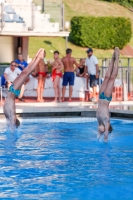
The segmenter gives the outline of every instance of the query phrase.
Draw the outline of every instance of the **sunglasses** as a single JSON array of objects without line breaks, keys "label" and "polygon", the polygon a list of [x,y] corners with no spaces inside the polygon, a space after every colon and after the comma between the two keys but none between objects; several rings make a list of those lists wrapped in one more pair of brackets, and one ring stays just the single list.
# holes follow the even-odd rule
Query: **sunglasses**
[{"label": "sunglasses", "polygon": [[14,64],[10,65],[13,66],[17,66]]}]

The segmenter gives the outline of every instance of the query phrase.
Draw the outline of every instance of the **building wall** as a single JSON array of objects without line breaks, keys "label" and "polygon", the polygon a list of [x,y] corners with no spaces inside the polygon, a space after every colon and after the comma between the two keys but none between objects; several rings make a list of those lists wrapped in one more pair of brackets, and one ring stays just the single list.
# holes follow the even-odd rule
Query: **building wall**
[{"label": "building wall", "polygon": [[9,63],[16,58],[17,50],[17,37],[7,36],[0,36],[0,63],[2,63],[9,62]]},{"label": "building wall", "polygon": [[[17,59],[18,49],[18,37],[8,36],[0,36],[0,63],[9,63],[14,60]],[[29,37],[22,37],[22,46],[19,48],[21,48],[21,52],[19,53],[22,53],[24,57],[25,60],[27,60],[28,52],[28,45]]]}]

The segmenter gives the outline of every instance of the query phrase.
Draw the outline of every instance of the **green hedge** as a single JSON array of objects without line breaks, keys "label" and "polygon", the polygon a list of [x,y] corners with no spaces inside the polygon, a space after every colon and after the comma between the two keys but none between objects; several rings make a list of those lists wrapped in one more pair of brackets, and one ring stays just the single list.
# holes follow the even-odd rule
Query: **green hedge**
[{"label": "green hedge", "polygon": [[101,1],[114,2],[115,2],[123,6],[128,7],[133,7],[133,0],[101,0]]},{"label": "green hedge", "polygon": [[132,32],[130,19],[128,19],[120,17],[73,17],[71,20],[71,30],[70,37],[73,42],[78,45],[84,47],[90,47],[102,49],[108,49],[113,48],[117,46],[120,48],[122,48],[130,41]]}]

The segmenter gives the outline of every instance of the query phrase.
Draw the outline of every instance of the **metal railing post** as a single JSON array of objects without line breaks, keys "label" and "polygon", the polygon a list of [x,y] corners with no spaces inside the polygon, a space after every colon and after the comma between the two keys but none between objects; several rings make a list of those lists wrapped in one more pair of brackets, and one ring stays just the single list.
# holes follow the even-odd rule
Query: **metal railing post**
[{"label": "metal railing post", "polygon": [[0,3],[1,11],[1,32],[3,30],[4,26],[4,18],[3,20],[4,14],[3,16],[4,12],[4,4],[2,3]]},{"label": "metal railing post", "polygon": [[44,0],[42,0],[42,13],[44,13],[45,9],[45,5]]},{"label": "metal railing post", "polygon": [[128,58],[128,75],[127,73],[128,79],[128,83],[127,81],[128,87],[128,92],[130,92],[130,58]]},{"label": "metal railing post", "polygon": [[64,31],[64,25],[65,27],[64,23],[65,19],[64,12],[64,4],[61,4],[61,30]]},{"label": "metal railing post", "polygon": [[129,80],[128,71],[127,69],[126,71],[126,79],[127,87],[127,91],[129,91],[129,85],[128,84],[129,82],[128,78]]},{"label": "metal railing post", "polygon": [[34,3],[32,1],[31,6],[31,10],[32,8],[31,12],[31,16],[32,14],[31,19],[31,24],[32,22],[31,27],[33,31],[35,27],[35,22],[34,17],[35,19],[34,12]]}]

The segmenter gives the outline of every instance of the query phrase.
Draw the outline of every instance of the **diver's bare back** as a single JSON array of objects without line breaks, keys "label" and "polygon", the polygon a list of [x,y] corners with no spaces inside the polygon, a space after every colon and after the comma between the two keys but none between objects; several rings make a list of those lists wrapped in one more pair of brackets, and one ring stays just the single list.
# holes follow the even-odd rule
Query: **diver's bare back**
[{"label": "diver's bare back", "polygon": [[67,72],[74,72],[74,66],[75,58],[71,57],[64,57],[63,59],[62,57],[62,62],[64,66],[64,71]]},{"label": "diver's bare back", "polygon": [[5,113],[6,118],[10,120],[14,120],[15,116],[15,98],[16,98],[14,94],[15,93],[8,92],[8,94],[3,107],[4,115]]},{"label": "diver's bare back", "polygon": [[100,124],[104,125],[105,126],[107,122],[109,122],[110,119],[109,114],[109,104],[110,102],[106,100],[101,100],[99,99],[97,111],[96,116],[99,123]]}]

